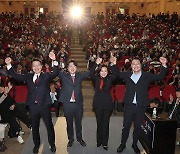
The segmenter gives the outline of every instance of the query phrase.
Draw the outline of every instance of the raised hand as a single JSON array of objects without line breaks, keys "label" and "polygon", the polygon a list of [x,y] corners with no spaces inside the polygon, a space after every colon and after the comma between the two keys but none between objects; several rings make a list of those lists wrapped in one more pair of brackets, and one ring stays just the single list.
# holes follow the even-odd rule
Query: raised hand
[{"label": "raised hand", "polygon": [[53,60],[56,60],[56,56],[55,56],[54,52],[50,52],[49,54],[49,58]]},{"label": "raised hand", "polygon": [[8,65],[10,65],[12,61],[13,60],[9,57],[8,57],[5,59],[5,63]]},{"label": "raised hand", "polygon": [[4,90],[4,94],[7,95],[8,94],[10,89],[7,87],[5,87]]},{"label": "raised hand", "polygon": [[99,64],[102,62],[102,58],[97,58],[96,63]]},{"label": "raised hand", "polygon": [[169,103],[172,103],[174,98],[173,99],[173,95],[171,93],[169,96]]},{"label": "raised hand", "polygon": [[110,59],[110,62],[115,65],[117,61],[117,58],[112,56]]},{"label": "raised hand", "polygon": [[159,60],[163,66],[166,66],[167,60],[165,57],[160,57]]}]

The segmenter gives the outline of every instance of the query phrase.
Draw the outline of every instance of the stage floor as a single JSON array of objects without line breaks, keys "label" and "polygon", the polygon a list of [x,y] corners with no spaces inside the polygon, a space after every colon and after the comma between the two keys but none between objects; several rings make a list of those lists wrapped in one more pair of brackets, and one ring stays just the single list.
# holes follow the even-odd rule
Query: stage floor
[{"label": "stage floor", "polygon": [[[84,117],[82,122],[83,124],[83,139],[86,141],[87,145],[86,147],[82,147],[78,142],[74,142],[73,146],[71,148],[67,148],[67,142],[68,142],[66,130],[66,122],[64,117],[61,117],[57,118],[53,118],[54,128],[55,126],[56,139],[56,143],[57,149],[56,154],[117,154],[116,150],[120,143],[122,126],[123,118],[121,117],[111,117],[110,124],[110,131],[109,142],[108,147],[109,147],[108,151],[106,151],[101,147],[96,148],[96,122],[95,117]],[[39,152],[41,154],[50,154],[49,144],[48,143],[46,130],[43,122],[41,121],[40,131],[41,135],[41,144]],[[31,154],[33,147],[32,136],[30,133],[29,137],[25,143],[23,150],[21,154]],[[134,154],[134,152],[132,148],[131,149],[132,141],[132,131],[131,131],[126,145],[126,149],[122,153],[129,154]],[[139,142],[139,148],[143,151],[142,147]]]}]

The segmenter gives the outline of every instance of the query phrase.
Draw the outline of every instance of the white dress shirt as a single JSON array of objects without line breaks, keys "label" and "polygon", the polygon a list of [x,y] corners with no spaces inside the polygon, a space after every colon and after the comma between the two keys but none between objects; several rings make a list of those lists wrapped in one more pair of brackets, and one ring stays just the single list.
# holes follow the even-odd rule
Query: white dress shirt
[{"label": "white dress shirt", "polygon": [[[134,72],[131,76],[131,78],[136,85],[138,81],[142,74],[141,70],[140,72],[136,74]],[[134,98],[132,103],[135,104],[137,104],[136,93],[136,91],[134,97]]]}]

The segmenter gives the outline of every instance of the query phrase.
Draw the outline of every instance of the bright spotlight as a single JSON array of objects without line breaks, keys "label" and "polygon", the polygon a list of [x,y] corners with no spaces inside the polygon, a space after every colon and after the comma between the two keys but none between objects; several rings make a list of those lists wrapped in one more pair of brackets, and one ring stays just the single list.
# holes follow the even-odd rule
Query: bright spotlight
[{"label": "bright spotlight", "polygon": [[70,13],[72,17],[77,18],[81,17],[83,12],[81,7],[79,6],[74,6],[70,9]]}]

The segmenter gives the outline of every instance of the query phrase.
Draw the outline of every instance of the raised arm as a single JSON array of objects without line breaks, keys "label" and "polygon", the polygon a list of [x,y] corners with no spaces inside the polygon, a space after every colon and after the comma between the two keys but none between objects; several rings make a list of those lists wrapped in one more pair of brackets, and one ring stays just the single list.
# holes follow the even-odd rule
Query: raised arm
[{"label": "raised arm", "polygon": [[96,69],[98,65],[102,62],[102,58],[97,58],[96,62],[90,70],[90,76],[94,81],[95,77]]},{"label": "raised arm", "polygon": [[9,57],[8,56],[5,60],[5,62],[7,65],[7,69],[8,75],[9,75],[11,76],[17,80],[22,81],[26,81],[26,76],[24,75],[17,74],[12,67],[11,63],[12,61],[13,60]]},{"label": "raised arm", "polygon": [[117,58],[115,57],[111,57],[110,59],[111,65],[110,69],[111,69],[113,75],[117,77],[122,78],[122,79],[126,77],[126,72],[120,72],[116,64],[117,62]]},{"label": "raised arm", "polygon": [[5,87],[4,89],[4,93],[3,94],[0,98],[0,104],[4,101],[8,94],[11,88]]},{"label": "raised arm", "polygon": [[150,79],[151,81],[160,80],[164,78],[165,78],[167,70],[168,70],[166,63],[167,63],[167,59],[164,57],[160,57],[159,60],[161,62],[162,66],[160,70],[160,73],[158,74],[152,74],[150,75]]},{"label": "raised arm", "polygon": [[51,52],[49,53],[49,57],[52,61],[52,66],[53,72],[51,74],[51,79],[53,79],[57,76],[59,71],[58,70],[58,62],[56,61],[56,57],[54,53],[55,52]]}]

